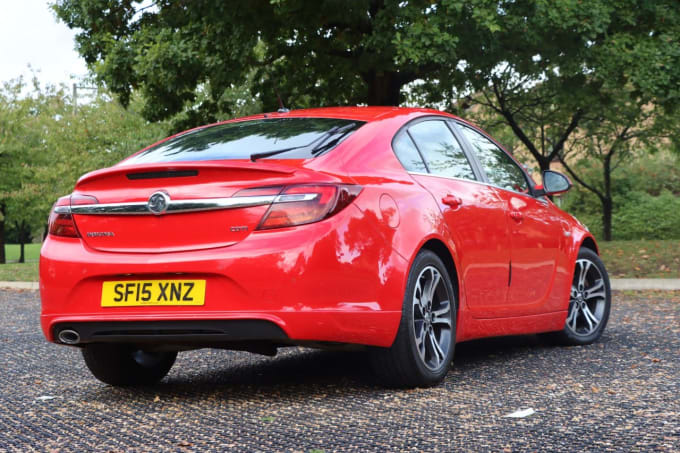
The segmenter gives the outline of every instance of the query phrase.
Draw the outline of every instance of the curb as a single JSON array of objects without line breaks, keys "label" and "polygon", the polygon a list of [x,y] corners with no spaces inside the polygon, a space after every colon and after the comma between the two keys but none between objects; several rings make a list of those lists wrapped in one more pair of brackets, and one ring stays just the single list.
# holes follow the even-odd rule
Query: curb
[{"label": "curb", "polygon": [[0,289],[20,289],[39,290],[39,282],[10,282],[0,281]]},{"label": "curb", "polygon": [[657,278],[637,279],[626,278],[622,279],[611,279],[611,286],[612,290],[670,290],[668,291],[676,290],[680,290],[680,279],[669,279]]},{"label": "curb", "polygon": [[[651,279],[611,279],[611,290],[665,290],[669,291],[680,290],[680,279],[668,279],[655,278]],[[39,282],[6,282],[0,281],[0,289],[18,289],[39,290]]]}]

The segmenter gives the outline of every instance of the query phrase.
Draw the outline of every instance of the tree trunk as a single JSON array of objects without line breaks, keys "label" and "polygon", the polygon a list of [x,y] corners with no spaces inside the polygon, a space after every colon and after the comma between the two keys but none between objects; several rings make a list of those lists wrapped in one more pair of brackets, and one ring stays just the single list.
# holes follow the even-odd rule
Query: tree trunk
[{"label": "tree trunk", "polygon": [[612,222],[613,200],[611,189],[611,160],[615,150],[614,145],[612,145],[609,152],[605,156],[603,164],[604,192],[604,196],[602,200],[603,210],[603,237],[604,241],[612,241]]},{"label": "tree trunk", "polygon": [[31,241],[31,233],[30,224],[23,219],[20,223],[15,223],[16,229],[18,233],[18,237],[20,245],[20,252],[19,263],[25,263],[25,244]]},{"label": "tree trunk", "polygon": [[0,264],[6,264],[5,247],[4,233],[5,231],[5,217],[4,217],[6,210],[5,204],[0,204],[0,260]]},{"label": "tree trunk", "polygon": [[603,241],[612,241],[612,219],[613,205],[613,201],[610,197],[602,200],[602,204],[603,210],[602,214],[603,232]]},{"label": "tree trunk", "polygon": [[543,171],[550,170],[550,168],[551,160],[553,160],[546,156],[542,156],[540,157],[536,157],[542,175]]},{"label": "tree trunk", "polygon": [[372,72],[364,75],[364,79],[368,86],[368,92],[367,101],[368,105],[377,106],[398,106],[402,100],[401,92],[401,88],[403,84],[398,73],[394,72]]}]

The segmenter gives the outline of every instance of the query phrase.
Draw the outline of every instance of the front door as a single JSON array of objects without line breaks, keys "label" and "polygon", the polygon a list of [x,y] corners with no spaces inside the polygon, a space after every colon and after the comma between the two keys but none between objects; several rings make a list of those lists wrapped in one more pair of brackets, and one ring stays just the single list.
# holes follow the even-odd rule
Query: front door
[{"label": "front door", "polygon": [[542,313],[553,311],[550,296],[556,273],[556,268],[561,246],[563,233],[560,221],[552,211],[552,207],[547,200],[534,198],[531,194],[527,176],[517,163],[492,141],[468,126],[461,125],[460,129],[472,147],[489,181],[494,187],[498,197],[502,200],[506,212],[511,235],[510,272],[510,285],[506,302],[506,313],[518,316]]}]

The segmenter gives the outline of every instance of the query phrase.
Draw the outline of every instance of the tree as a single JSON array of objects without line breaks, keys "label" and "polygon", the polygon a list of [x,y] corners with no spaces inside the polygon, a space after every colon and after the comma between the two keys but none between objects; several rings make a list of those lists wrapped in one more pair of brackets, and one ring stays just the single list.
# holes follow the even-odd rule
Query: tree
[{"label": "tree", "polygon": [[616,92],[629,86],[641,97],[672,112],[679,102],[680,58],[680,11],[674,1],[633,1],[625,2],[568,0],[559,2],[521,1],[491,2],[497,10],[495,15],[489,10],[478,12],[486,19],[487,27],[471,26],[465,37],[479,43],[478,55],[458,63],[465,83],[455,79],[438,81],[434,87],[421,87],[425,99],[434,103],[460,98],[464,101],[449,106],[479,105],[501,118],[536,161],[541,170],[546,170],[564,149],[564,145],[591,111],[616,101]]},{"label": "tree", "polygon": [[[357,104],[399,105],[404,99],[404,87],[417,81],[425,103],[449,103],[454,98],[480,93],[473,98],[498,112],[543,168],[559,153],[590,105],[600,101],[601,87],[631,84],[666,106],[677,104],[680,94],[679,10],[674,0],[630,0],[624,3],[607,0],[565,0],[557,3],[545,0],[355,0],[322,0],[314,2],[298,0],[207,1],[159,0],[143,9],[133,0],[58,0],[54,8],[59,18],[78,31],[78,50],[101,80],[126,104],[133,89],[139,89],[146,102],[144,116],[152,121],[190,112],[196,125],[233,112],[233,101],[223,96],[254,73],[252,93],[268,109],[276,108],[278,92],[290,106]],[[544,108],[540,121],[523,114],[539,104]],[[540,82],[542,90],[532,90]],[[527,98],[529,92],[540,97]]]},{"label": "tree", "polygon": [[[401,87],[415,79],[433,76],[432,71],[451,64],[443,62],[397,62],[400,31],[414,26],[427,33],[426,23],[414,24],[412,20],[433,3],[425,0],[406,2],[375,0],[352,1],[328,0],[319,2],[270,0],[236,1],[158,1],[150,8],[136,8],[134,1],[82,0],[61,0],[54,5],[57,14],[69,27],[83,29],[77,36],[78,49],[89,65],[125,105],[133,89],[139,89],[146,100],[145,116],[151,120],[165,119],[186,111],[193,111],[196,124],[212,121],[219,115],[233,112],[234,104],[224,94],[243,84],[249,75],[254,74],[253,95],[262,101],[265,109],[277,108],[277,93],[291,106],[362,103],[395,105],[401,102]],[[430,40],[450,57],[458,38],[440,34]],[[442,6],[437,11],[445,12],[452,8]],[[437,21],[445,19],[444,14],[436,14]]]},{"label": "tree", "polygon": [[30,241],[36,232],[42,233],[51,207],[58,197],[70,193],[77,178],[88,171],[112,165],[126,156],[163,137],[166,124],[150,124],[139,116],[139,100],[134,96],[127,111],[102,91],[90,102],[75,108],[63,87],[41,87],[34,79],[32,91],[19,79],[5,85],[0,92],[0,205],[4,212],[0,232],[0,250],[4,251],[4,227],[9,224],[21,244],[20,262],[23,257],[23,244]]},{"label": "tree", "polygon": [[5,240],[5,232],[8,216],[8,204],[11,199],[11,194],[20,185],[21,159],[20,144],[26,130],[26,126],[23,120],[30,114],[29,106],[21,100],[21,92],[24,86],[23,81],[20,79],[15,81],[4,82],[0,90],[0,264],[4,264],[6,260],[4,244]]},{"label": "tree", "polygon": [[[634,92],[625,89],[617,92],[612,103],[600,108],[598,112],[583,122],[581,130],[568,145],[566,151],[558,156],[562,164],[574,180],[586,189],[596,195],[600,201],[602,209],[603,240],[608,241],[612,239],[612,215],[614,208],[614,199],[612,183],[612,174],[622,164],[644,153],[680,144],[680,131],[677,127],[677,116],[666,115],[658,106],[648,103]],[[579,167],[598,167],[601,177],[589,180],[584,176],[586,172],[574,171]]]}]

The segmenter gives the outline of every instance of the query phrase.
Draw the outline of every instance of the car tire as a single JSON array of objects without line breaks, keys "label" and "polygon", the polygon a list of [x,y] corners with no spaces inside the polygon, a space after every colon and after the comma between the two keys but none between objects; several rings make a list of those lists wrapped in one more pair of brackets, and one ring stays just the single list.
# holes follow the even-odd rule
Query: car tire
[{"label": "car tire", "polygon": [[587,248],[581,248],[576,261],[569,299],[569,303],[565,325],[562,331],[551,334],[549,338],[560,344],[567,345],[586,345],[592,343],[600,338],[607,324],[611,307],[611,289],[608,274],[600,257],[593,251]]},{"label": "car tire", "polygon": [[[456,325],[456,306],[455,293],[447,270],[440,258],[434,253],[425,249],[417,255],[410,270],[402,308],[402,315],[397,335],[391,347],[387,348],[376,348],[372,350],[372,363],[375,373],[384,385],[403,388],[432,386],[442,381],[450,368],[454,353]],[[434,281],[434,292],[430,290]]]},{"label": "car tire", "polygon": [[152,384],[157,382],[167,375],[176,360],[177,352],[148,352],[132,346],[113,344],[93,344],[85,346],[82,350],[82,354],[87,367],[98,380],[113,386],[131,386]]}]

